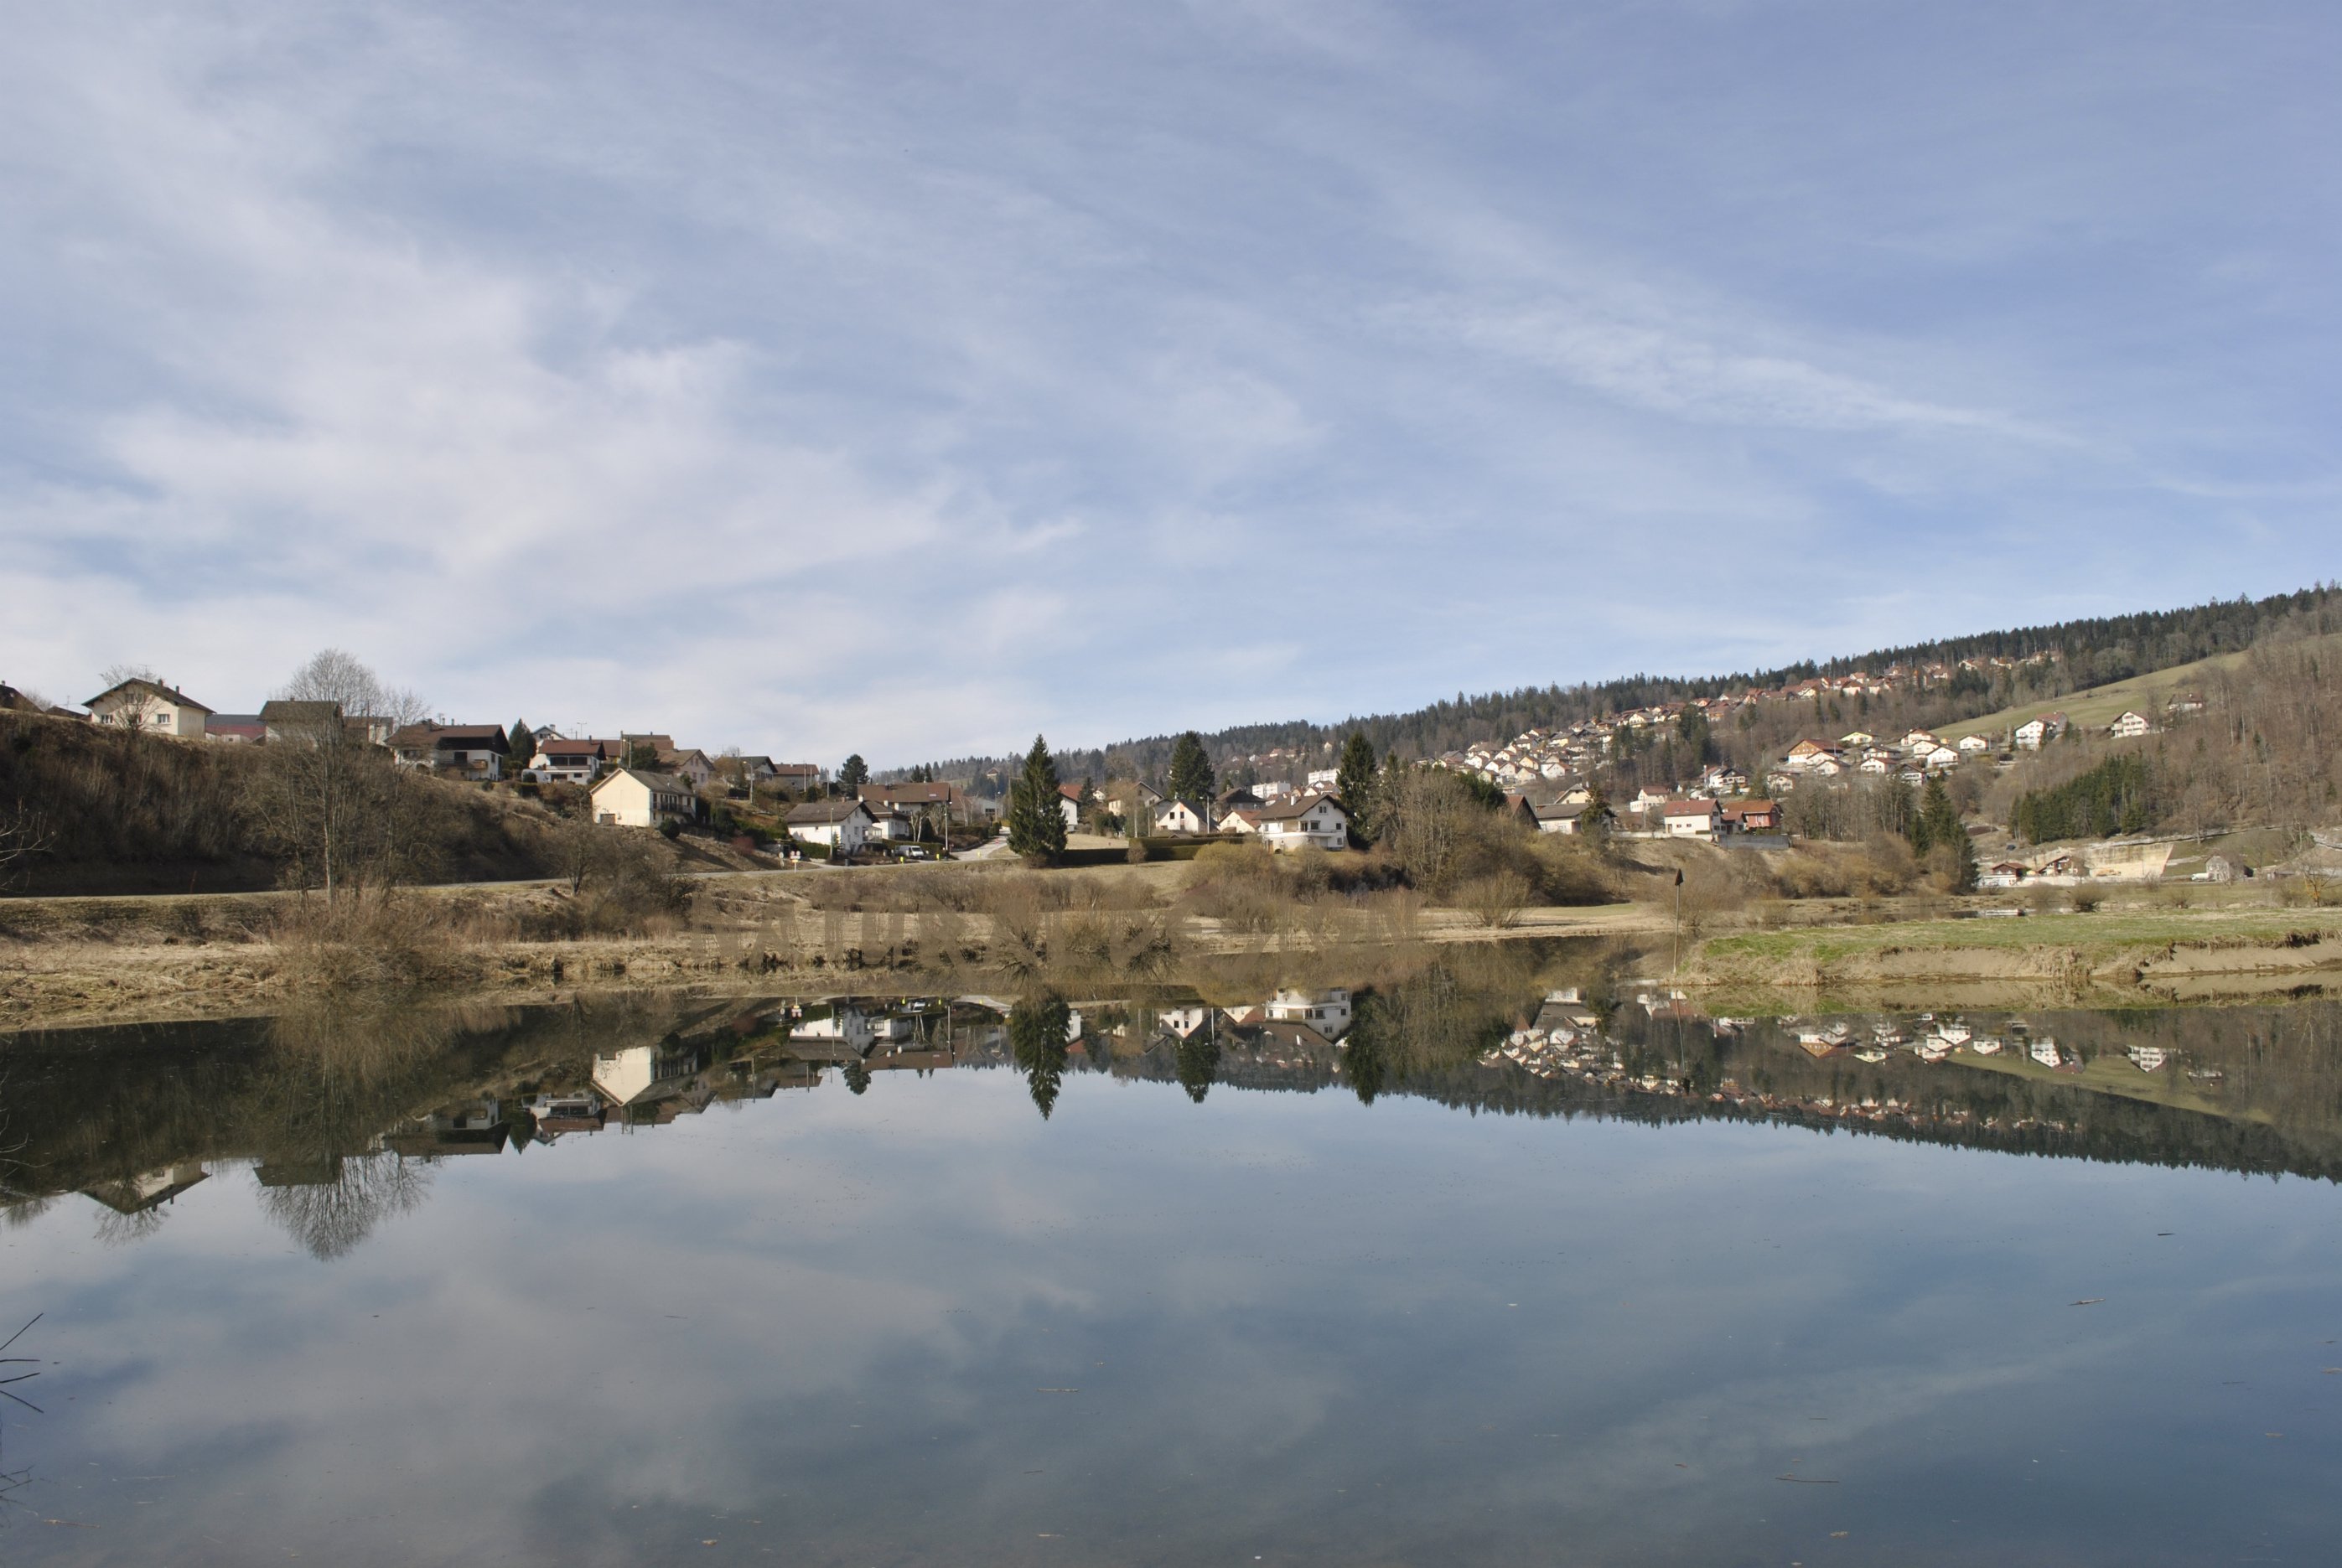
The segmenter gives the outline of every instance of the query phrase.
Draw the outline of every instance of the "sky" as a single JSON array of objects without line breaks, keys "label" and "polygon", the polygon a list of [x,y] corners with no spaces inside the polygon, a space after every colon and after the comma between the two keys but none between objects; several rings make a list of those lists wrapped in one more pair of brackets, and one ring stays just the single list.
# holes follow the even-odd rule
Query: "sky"
[{"label": "sky", "polygon": [[320,646],[345,647],[454,720],[668,732],[686,744],[883,765],[1248,722],[1406,709],[1459,692],[1648,673],[1711,674],[2011,624],[2286,590],[2342,574],[2342,310],[2331,259],[2342,246],[2342,10],[2327,2],[1654,0],[1412,5],[1374,0],[926,0],[648,5],[79,0],[0,11],[0,679],[78,703],[107,665],[143,663],[219,710],[253,709]]}]

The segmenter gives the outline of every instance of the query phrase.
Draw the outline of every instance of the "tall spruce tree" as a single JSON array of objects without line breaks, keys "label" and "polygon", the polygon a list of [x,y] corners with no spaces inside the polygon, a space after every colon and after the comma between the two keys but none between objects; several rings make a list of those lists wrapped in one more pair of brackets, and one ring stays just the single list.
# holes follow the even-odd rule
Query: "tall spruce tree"
[{"label": "tall spruce tree", "polygon": [[869,771],[865,759],[858,754],[850,754],[839,770],[837,781],[841,791],[846,794],[853,794],[868,780]]},{"label": "tall spruce tree", "polygon": [[508,754],[505,761],[506,770],[515,771],[527,767],[536,752],[536,744],[534,734],[524,719],[516,719],[511,726],[507,738]]},{"label": "tall spruce tree", "polygon": [[1377,767],[1373,747],[1361,732],[1353,731],[1345,744],[1337,766],[1336,791],[1354,820],[1366,811]]},{"label": "tall spruce tree", "polygon": [[1202,803],[1210,801],[1215,794],[1216,775],[1208,755],[1197,733],[1191,730],[1178,736],[1172,749],[1166,782],[1166,793],[1171,799]]},{"label": "tall spruce tree", "polygon": [[1044,864],[1055,862],[1065,850],[1066,831],[1058,776],[1045,737],[1036,735],[1019,774],[1010,785],[1008,809],[1008,832],[1010,851],[1036,864]]}]

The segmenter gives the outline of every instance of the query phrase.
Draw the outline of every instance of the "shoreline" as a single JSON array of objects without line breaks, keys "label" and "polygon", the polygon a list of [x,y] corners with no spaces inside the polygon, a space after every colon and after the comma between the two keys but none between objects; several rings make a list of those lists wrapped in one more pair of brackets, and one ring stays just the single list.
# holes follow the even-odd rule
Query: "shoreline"
[{"label": "shoreline", "polygon": [[[1677,960],[1670,911],[1653,904],[1527,908],[1500,926],[1457,910],[1421,910],[1403,934],[1357,919],[1300,920],[1272,933],[1237,931],[1201,915],[1175,915],[1169,948],[1148,974],[1014,962],[1015,944],[990,916],[813,911],[788,902],[737,922],[650,934],[555,940],[483,939],[457,934],[415,954],[401,991],[428,991],[452,1004],[551,1003],[580,993],[1003,990],[1042,977],[1095,990],[1125,983],[1160,984],[1184,966],[1241,964],[1326,974],[1360,972],[1437,947],[1576,939],[1641,944],[1631,964],[1637,979],[1671,985],[1710,1012],[1768,1014],[1953,1005],[2186,1005],[2342,991],[2342,910],[2260,907],[2037,914],[2020,920],[1946,919],[1937,908],[1894,919],[1834,903],[1813,909],[1817,924],[1686,932]],[[265,1014],[315,997],[367,994],[318,984],[317,951],[274,940],[243,914],[224,935],[177,935],[168,924],[185,917],[147,901],[53,900],[71,933],[0,940],[0,1034]],[[475,892],[416,892],[449,902],[445,925],[477,911]],[[243,913],[266,907],[249,894],[225,899]],[[922,944],[966,955],[923,962]]]}]

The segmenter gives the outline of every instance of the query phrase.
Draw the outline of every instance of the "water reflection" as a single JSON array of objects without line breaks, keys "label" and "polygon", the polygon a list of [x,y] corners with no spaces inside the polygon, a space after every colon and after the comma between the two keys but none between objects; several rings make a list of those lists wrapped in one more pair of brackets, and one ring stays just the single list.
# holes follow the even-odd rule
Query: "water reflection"
[{"label": "water reflection", "polygon": [[105,1533],[22,1533],[23,1560],[238,1563],[289,1552],[364,1564],[468,1553],[516,1562],[1539,1562],[1562,1540],[1591,1562],[2195,1561],[2246,1544],[2314,1561],[2334,1456],[2335,1193],[2083,1161],[2342,1175],[2342,1011],[2329,1004],[2118,1014],[2040,1010],[1716,1017],[1589,956],[1460,954],[1379,973],[1106,995],[726,997],[22,1035],[6,1046],[7,1329],[44,1306],[78,1400],[41,1419],[42,1512]]},{"label": "water reflection", "polygon": [[614,1130],[653,1130],[715,1106],[817,1087],[831,1071],[857,1096],[892,1074],[1005,1067],[1019,1073],[1041,1117],[1054,1116],[1073,1067],[1176,1084],[1200,1105],[1217,1085],[1254,1092],[1346,1089],[1365,1105],[1400,1094],[1478,1112],[1647,1121],[1757,1120],[2038,1154],[2342,1177],[2342,1006],[2328,1003],[2204,1010],[1861,1014],[1774,1018],[1706,1016],[1685,996],[1595,969],[1566,986],[1514,963],[1430,962],[1362,987],[1278,988],[1260,996],[736,998],[679,1004],[619,1000],[553,1008],[293,1014],[267,1020],[23,1035],[9,1046],[8,1149],[0,1154],[0,1204],[20,1223],[71,1192],[97,1204],[96,1235],[112,1245],[155,1235],[182,1195],[224,1169],[248,1168],[265,1212],[315,1257],[336,1258],[426,1199],[440,1164]]}]

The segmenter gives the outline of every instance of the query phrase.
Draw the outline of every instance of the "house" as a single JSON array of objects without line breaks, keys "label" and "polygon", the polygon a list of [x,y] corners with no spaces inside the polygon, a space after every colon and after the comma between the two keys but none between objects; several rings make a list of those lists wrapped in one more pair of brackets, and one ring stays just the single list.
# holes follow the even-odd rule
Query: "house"
[{"label": "house", "polygon": [[205,719],[215,711],[160,682],[135,676],[115,685],[85,703],[94,721],[102,725],[185,739],[203,739],[205,733]]},{"label": "house", "polygon": [[264,704],[259,714],[266,742],[280,744],[294,739],[313,742],[342,726],[343,715],[339,703],[329,701],[273,699]]},{"label": "house", "polygon": [[1720,809],[1715,801],[1701,799],[1668,801],[1660,810],[1661,821],[1666,836],[1672,838],[1706,838],[1712,841],[1720,834],[1722,823]]},{"label": "house", "polygon": [[689,780],[694,789],[704,789],[713,783],[717,774],[716,764],[704,751],[695,748],[685,750],[664,749],[657,754],[661,771]]},{"label": "house", "polygon": [[2068,722],[2061,711],[2036,717],[2016,729],[2012,739],[2017,749],[2037,750],[2046,743],[2059,738],[2067,731]]},{"label": "house", "polygon": [[884,811],[873,813],[872,825],[865,833],[866,842],[906,842],[915,838],[916,830],[912,819],[908,814],[899,810],[890,808]]},{"label": "house", "polygon": [[212,713],[205,717],[205,738],[209,741],[235,744],[255,744],[265,740],[265,726],[259,714],[230,714]]},{"label": "house", "polygon": [[849,856],[860,849],[876,823],[871,813],[859,800],[841,798],[811,801],[792,808],[785,819],[789,837],[803,843],[826,844],[837,857]]},{"label": "house", "polygon": [[592,816],[596,823],[618,826],[656,827],[668,821],[696,821],[701,804],[689,782],[673,775],[616,766],[594,782],[591,787]]},{"label": "house", "polygon": [[1108,783],[1104,793],[1108,811],[1122,821],[1126,830],[1136,831],[1152,823],[1156,812],[1163,803],[1163,794],[1141,780],[1116,780]]},{"label": "house", "polygon": [[1747,775],[1736,769],[1726,765],[1720,765],[1709,770],[1701,780],[1699,792],[1720,799],[1733,796],[1745,793],[1750,784]]},{"label": "house", "polygon": [[1536,808],[1534,815],[1539,832],[1569,834],[1577,834],[1589,802],[1555,803]]},{"label": "house", "polygon": [[496,724],[443,725],[432,722],[405,726],[387,740],[395,760],[401,766],[450,773],[473,779],[499,779],[510,746],[505,728]]},{"label": "house", "polygon": [[769,756],[743,754],[717,759],[717,768],[724,775],[751,784],[769,781],[776,776],[776,766]]},{"label": "house", "polygon": [[603,771],[616,764],[621,754],[621,743],[616,740],[593,738],[573,739],[553,736],[539,740],[538,748],[523,774],[541,782],[590,784]]},{"label": "house", "polygon": [[1748,798],[1724,808],[1723,814],[1726,825],[1741,832],[1753,833],[1771,833],[1780,831],[1781,816],[1778,804],[1772,799]]},{"label": "house", "polygon": [[916,782],[888,784],[864,784],[856,794],[876,817],[891,813],[902,815],[913,823],[932,822],[940,828],[952,823],[971,820],[968,798],[957,784],[943,782]]},{"label": "house", "polygon": [[1938,738],[1933,732],[1919,728],[1915,728],[1905,734],[1900,743],[1901,748],[1907,753],[1917,754],[1926,751],[1931,751],[1940,744]]},{"label": "house", "polygon": [[1501,814],[1531,831],[1537,831],[1537,820],[1534,807],[1525,794],[1508,791],[1505,795]]},{"label": "house", "polygon": [[1646,814],[1665,805],[1670,798],[1666,793],[1646,786],[1638,791],[1628,805],[1628,810],[1635,814]]},{"label": "house", "polygon": [[770,781],[776,786],[801,797],[817,793],[826,787],[826,771],[817,764],[774,764]]},{"label": "house", "polygon": [[1810,739],[1802,739],[1791,746],[1786,754],[1782,765],[1792,771],[1808,771],[1823,761],[1835,760],[1837,754],[1835,749],[1822,742]]},{"label": "house", "polygon": [[1957,743],[1957,749],[1965,755],[1972,755],[1992,750],[1992,742],[1982,734],[1970,734],[1961,737]]},{"label": "house", "polygon": [[1350,817],[1339,799],[1328,794],[1278,802],[1261,810],[1260,835],[1273,849],[1283,850],[1315,847],[1331,850],[1347,846]]},{"label": "house", "polygon": [[1952,747],[1937,744],[1916,754],[1913,759],[1928,771],[1938,772],[1957,765],[1962,759],[1959,752]]},{"label": "house", "polygon": [[2152,733],[2154,727],[2146,716],[2135,711],[2126,711],[2108,725],[2108,734],[2115,738],[2137,738]]},{"label": "house", "polygon": [[1269,1022],[1306,1024],[1328,1042],[1338,1041],[1348,1030],[1353,1020],[1353,1003],[1348,990],[1337,988],[1320,992],[1280,990],[1263,1008]]},{"label": "house", "polygon": [[1263,805],[1230,807],[1219,819],[1218,827],[1219,832],[1241,835],[1259,834]]},{"label": "house", "polygon": [[[1153,827],[1156,834],[1173,835],[1201,835],[1213,832],[1211,808],[1206,804],[1179,799],[1168,801],[1156,810]],[[1269,808],[1262,808],[1264,822]]]},{"label": "house", "polygon": [[1082,827],[1082,814],[1086,804],[1082,786],[1078,784],[1059,784],[1058,791],[1066,828],[1068,833],[1080,831]]},{"label": "house", "polygon": [[2175,693],[2167,703],[2167,712],[2174,716],[2189,714],[2205,711],[2206,702],[2198,692]]},{"label": "house", "polygon": [[1875,743],[1876,736],[1868,733],[1857,730],[1847,734],[1840,737],[1840,745],[1847,747],[1858,748],[1867,746]]}]

